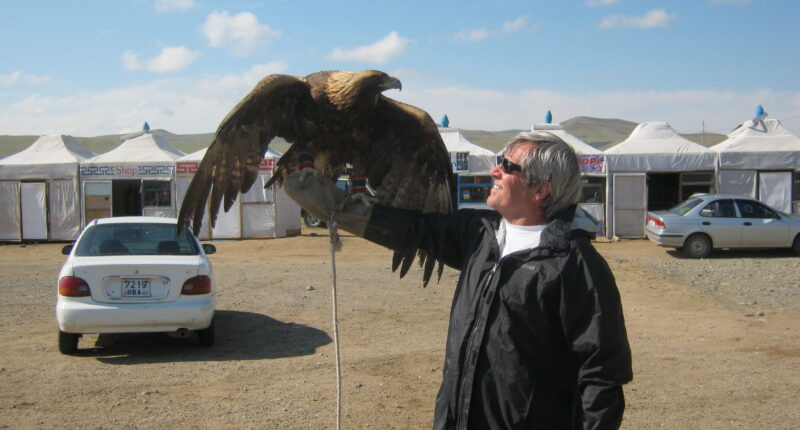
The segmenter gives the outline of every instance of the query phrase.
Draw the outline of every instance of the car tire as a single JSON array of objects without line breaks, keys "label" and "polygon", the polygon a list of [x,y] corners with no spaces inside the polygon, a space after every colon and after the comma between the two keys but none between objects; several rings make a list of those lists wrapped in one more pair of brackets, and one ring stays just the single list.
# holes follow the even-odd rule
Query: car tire
[{"label": "car tire", "polygon": [[63,354],[72,354],[78,351],[78,342],[81,335],[73,333],[66,333],[59,330],[58,343],[59,351]]},{"label": "car tire", "polygon": [[684,243],[683,250],[684,254],[692,258],[705,258],[711,251],[712,247],[711,240],[705,234],[694,234],[689,236]]},{"label": "car tire", "polygon": [[198,330],[198,345],[205,347],[209,347],[213,345],[215,341],[215,326],[213,318],[211,324],[206,329]]},{"label": "car tire", "polygon": [[303,220],[305,225],[310,228],[322,228],[326,227],[326,224],[316,217],[309,213],[304,213]]},{"label": "car tire", "polygon": [[793,247],[792,245],[793,250],[796,255],[800,256],[800,234],[798,234],[795,238],[793,242]]}]

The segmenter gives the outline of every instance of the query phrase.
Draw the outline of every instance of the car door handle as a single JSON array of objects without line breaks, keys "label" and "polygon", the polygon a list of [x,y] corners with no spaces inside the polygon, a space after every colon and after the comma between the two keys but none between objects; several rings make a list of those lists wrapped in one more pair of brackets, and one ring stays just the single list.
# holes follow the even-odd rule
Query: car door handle
[{"label": "car door handle", "polygon": [[747,226],[751,226],[753,224],[750,222],[744,222],[743,225]]},{"label": "car door handle", "polygon": [[711,223],[706,221],[702,222],[702,225],[711,225]]}]

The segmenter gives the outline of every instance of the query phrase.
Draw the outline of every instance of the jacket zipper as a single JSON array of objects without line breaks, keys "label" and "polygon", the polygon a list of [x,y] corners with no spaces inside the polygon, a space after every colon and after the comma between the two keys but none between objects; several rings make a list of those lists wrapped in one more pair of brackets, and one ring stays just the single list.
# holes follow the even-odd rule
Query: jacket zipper
[{"label": "jacket zipper", "polygon": [[[466,354],[465,361],[465,368],[470,366],[471,347],[473,343],[480,322],[479,322],[484,304],[485,295],[487,294],[489,285],[498,266],[499,262],[493,264],[493,266],[486,279],[483,290],[480,295],[476,316],[476,320],[471,330],[465,350]],[[462,372],[459,391],[459,406],[457,422],[457,427],[460,428],[466,426],[466,422],[461,422],[464,411],[464,403],[465,401],[464,390],[467,378],[466,379],[462,368]]]}]

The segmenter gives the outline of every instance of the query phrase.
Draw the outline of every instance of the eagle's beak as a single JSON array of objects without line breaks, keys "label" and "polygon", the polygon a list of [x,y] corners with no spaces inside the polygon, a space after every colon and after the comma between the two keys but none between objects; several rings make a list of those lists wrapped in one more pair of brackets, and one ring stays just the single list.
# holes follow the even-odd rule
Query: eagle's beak
[{"label": "eagle's beak", "polygon": [[402,83],[397,78],[393,77],[389,77],[382,85],[383,90],[393,89],[397,89],[401,91],[402,89]]}]

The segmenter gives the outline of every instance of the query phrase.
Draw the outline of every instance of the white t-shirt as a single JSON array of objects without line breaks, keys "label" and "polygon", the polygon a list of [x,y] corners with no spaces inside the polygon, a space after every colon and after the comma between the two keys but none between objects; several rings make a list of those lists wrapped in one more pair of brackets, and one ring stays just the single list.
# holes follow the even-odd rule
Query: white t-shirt
[{"label": "white t-shirt", "polygon": [[547,227],[548,224],[532,226],[523,226],[510,224],[503,218],[501,227],[497,233],[497,238],[501,251],[501,258],[511,253],[527,249],[536,248],[539,244],[542,231]]}]

